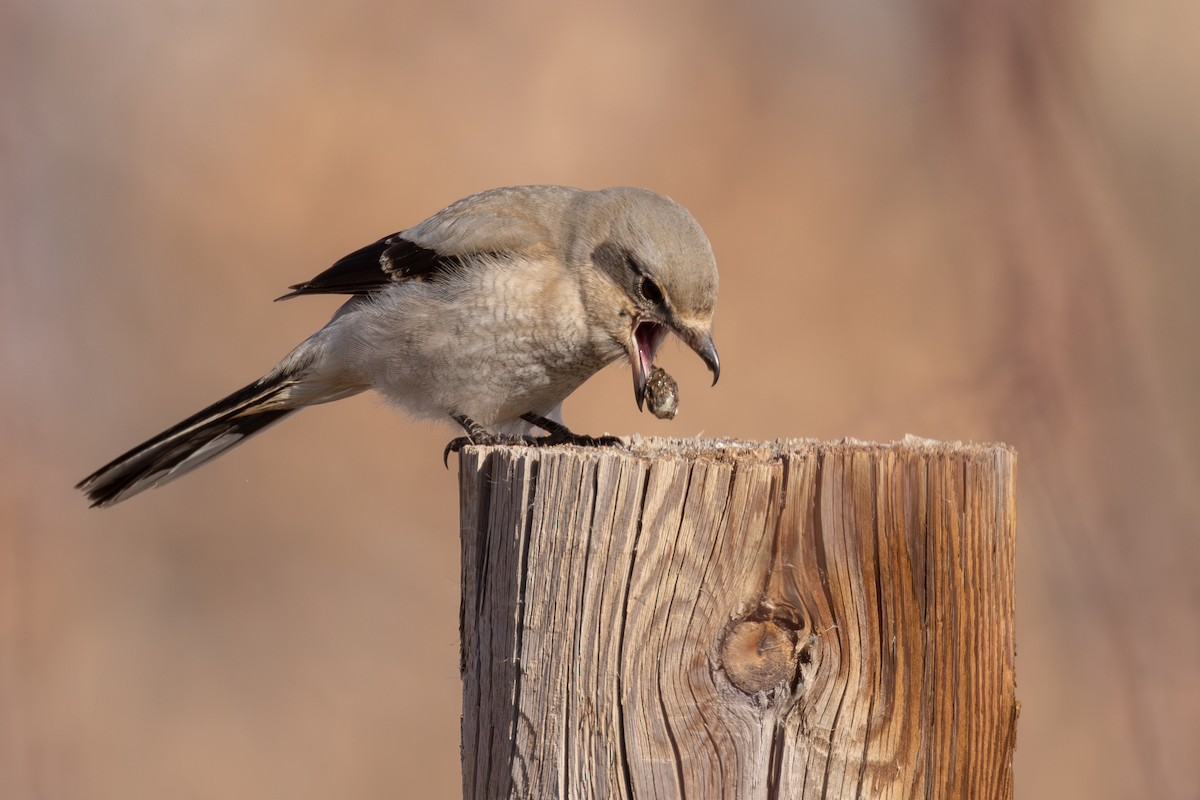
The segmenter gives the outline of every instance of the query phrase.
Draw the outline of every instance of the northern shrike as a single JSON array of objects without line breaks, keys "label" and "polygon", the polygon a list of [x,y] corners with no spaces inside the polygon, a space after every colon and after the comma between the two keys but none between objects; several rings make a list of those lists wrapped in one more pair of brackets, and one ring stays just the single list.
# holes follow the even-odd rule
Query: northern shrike
[{"label": "northern shrike", "polygon": [[[631,362],[635,398],[641,409],[655,353],[669,331],[677,335],[701,357],[717,381],[720,367],[711,332],[719,279],[710,243],[692,215],[676,202],[644,189],[618,187],[594,192],[559,186],[524,186],[489,190],[458,201],[419,224],[357,250],[279,299],[326,293],[352,295],[325,326],[303,342],[260,379],[122,455],[78,484],[95,506],[107,506],[178,477],[305,406],[331,401],[372,389],[419,418],[453,418],[467,433],[447,446],[447,453],[465,443],[614,443],[613,439],[574,435],[561,422],[561,402],[599,369],[625,356]],[[529,437],[530,425],[548,432],[545,437]]]}]

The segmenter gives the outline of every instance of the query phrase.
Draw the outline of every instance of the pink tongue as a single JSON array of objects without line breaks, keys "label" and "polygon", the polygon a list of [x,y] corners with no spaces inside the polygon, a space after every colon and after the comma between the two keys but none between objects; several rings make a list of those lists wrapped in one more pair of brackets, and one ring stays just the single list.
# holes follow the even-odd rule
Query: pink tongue
[{"label": "pink tongue", "polygon": [[660,325],[653,323],[643,323],[637,327],[636,336],[639,358],[644,376],[648,376],[652,368],[655,352],[665,335],[665,329]]}]

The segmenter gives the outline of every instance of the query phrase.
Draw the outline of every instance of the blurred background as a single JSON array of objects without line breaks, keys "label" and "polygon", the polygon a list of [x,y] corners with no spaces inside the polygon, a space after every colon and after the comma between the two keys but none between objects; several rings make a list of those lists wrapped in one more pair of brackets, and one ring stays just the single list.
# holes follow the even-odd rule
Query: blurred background
[{"label": "blurred background", "polygon": [[0,795],[3,799],[458,797],[458,522],[456,474],[439,463],[452,429],[413,423],[368,396],[309,411],[184,480],[107,511],[90,511],[71,485],[113,456],[256,377],[333,313],[337,298],[270,301],[348,252],[484,187],[520,183],[649,186],[686,204],[707,229],[723,272],[716,331],[725,373],[712,390],[701,362],[677,344],[659,359],[682,383],[682,413],[670,424],[635,411],[626,367],[608,368],[567,402],[567,421],[582,431],[684,436],[900,438],[904,435],[1012,443],[1019,452],[1018,798],[1196,798],[1200,777],[1200,511],[1198,507],[1200,287],[1200,5],[1182,0],[943,0],[693,3],[284,2],[280,0],[4,0],[0,9]]}]

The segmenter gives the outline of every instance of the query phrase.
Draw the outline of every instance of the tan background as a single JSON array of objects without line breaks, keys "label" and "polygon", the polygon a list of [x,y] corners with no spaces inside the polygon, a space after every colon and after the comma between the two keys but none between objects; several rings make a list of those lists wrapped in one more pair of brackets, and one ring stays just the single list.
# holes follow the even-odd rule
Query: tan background
[{"label": "tan background", "polygon": [[1197,508],[1200,251],[1200,6],[1181,0],[1080,3],[1044,0],[569,4],[548,0],[512,4],[374,2],[9,0],[0,7],[0,199],[0,798],[453,797],[458,793],[457,480],[438,461],[451,429],[414,424],[367,397],[309,411],[187,479],[108,511],[89,511],[70,485],[107,459],[258,375],[334,310],[333,298],[270,304],[286,285],[308,278],[351,249],[417,221],[465,193],[505,183],[644,184],[683,201],[708,229],[723,273],[717,325],[725,377],[710,391],[700,362],[676,344],[661,360],[683,383],[682,415],[669,425],[635,412],[626,368],[607,369],[567,404],[567,420],[581,430],[693,436],[1005,439],[1020,450],[1018,797],[1025,798],[1195,798],[1200,779],[1200,515]]}]

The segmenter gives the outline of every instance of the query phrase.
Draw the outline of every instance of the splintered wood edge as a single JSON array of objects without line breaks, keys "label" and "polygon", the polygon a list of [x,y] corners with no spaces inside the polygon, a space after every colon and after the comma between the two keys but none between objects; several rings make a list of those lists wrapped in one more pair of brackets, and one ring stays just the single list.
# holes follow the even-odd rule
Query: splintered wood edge
[{"label": "splintered wood edge", "polygon": [[968,457],[988,456],[1002,450],[1014,458],[1016,454],[1014,447],[1004,443],[982,443],[938,440],[909,435],[898,441],[876,442],[847,438],[835,440],[781,439],[761,441],[720,438],[684,438],[644,437],[636,435],[623,437],[624,447],[585,447],[573,445],[561,445],[550,447],[532,447],[520,445],[480,446],[470,445],[462,449],[484,456],[492,452],[505,452],[512,455],[536,457],[540,451],[571,452],[599,457],[620,456],[648,459],[663,458],[764,463],[781,460],[784,456],[810,452],[843,451],[877,452],[894,451],[940,455],[955,454]]}]

